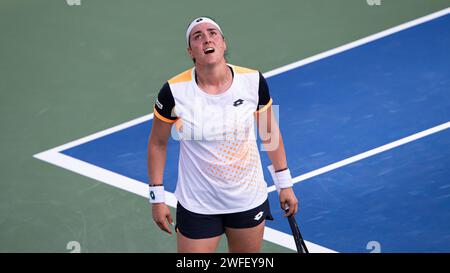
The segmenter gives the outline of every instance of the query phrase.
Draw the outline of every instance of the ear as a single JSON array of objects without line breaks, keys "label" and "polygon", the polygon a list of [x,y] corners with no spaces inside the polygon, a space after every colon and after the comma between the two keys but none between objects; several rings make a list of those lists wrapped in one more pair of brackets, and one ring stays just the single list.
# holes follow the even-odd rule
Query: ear
[{"label": "ear", "polygon": [[191,47],[188,47],[187,50],[188,55],[191,57],[192,60],[194,58],[193,53]]},{"label": "ear", "polygon": [[225,39],[223,36],[224,46],[224,51],[227,51],[227,44]]}]

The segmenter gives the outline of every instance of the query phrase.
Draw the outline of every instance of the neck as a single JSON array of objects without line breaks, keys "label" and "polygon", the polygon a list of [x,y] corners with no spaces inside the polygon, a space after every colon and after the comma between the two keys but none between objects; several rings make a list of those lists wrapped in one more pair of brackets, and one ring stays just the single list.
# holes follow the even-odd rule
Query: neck
[{"label": "neck", "polygon": [[208,93],[217,94],[221,93],[227,90],[231,86],[232,80],[232,75],[230,70],[225,61],[217,64],[207,65],[202,65],[196,64],[195,68],[197,79],[197,83],[201,89]]}]

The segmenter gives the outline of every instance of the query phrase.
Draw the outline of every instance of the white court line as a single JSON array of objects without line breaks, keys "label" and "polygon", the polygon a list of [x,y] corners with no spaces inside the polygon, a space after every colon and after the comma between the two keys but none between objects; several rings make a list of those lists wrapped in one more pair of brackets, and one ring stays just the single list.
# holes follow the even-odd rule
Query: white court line
[{"label": "white court line", "polygon": [[87,136],[67,143],[53,148],[46,151],[54,151],[59,152],[85,143],[104,136],[108,135],[144,122],[153,119],[154,114],[152,113],[147,115],[146,115],[129,121],[101,131],[95,133]]},{"label": "white court line", "polygon": [[[298,61],[264,73],[263,73],[266,78],[274,76],[305,65],[350,49],[373,41],[395,33],[401,31],[446,15],[450,12],[450,7],[411,21],[375,34],[327,51]],[[115,132],[143,122],[149,120],[153,119],[153,113],[146,115],[121,124],[68,143],[54,148],[53,149],[61,151],[72,147]]]},{"label": "white court line", "polygon": [[[408,143],[430,135],[444,130],[450,128],[450,121],[431,128],[409,136],[387,144],[381,146],[359,154],[340,161],[326,166],[293,178],[293,183],[297,183],[308,179],[325,173],[333,170],[350,164],[355,162],[389,150]],[[267,188],[269,193],[276,190],[275,186],[273,185]]]},{"label": "white court line", "polygon": [[[52,164],[69,170],[110,185],[139,195],[148,198],[148,189],[146,184],[77,159],[60,153],[62,151],[138,124],[153,119],[153,113],[118,125],[113,127],[53,148],[34,155],[34,157]],[[400,25],[370,36],[310,57],[264,73],[265,78],[270,77],[336,54],[381,38],[428,21],[432,20],[450,13],[450,8],[448,8],[431,14]],[[314,171],[294,178],[294,182],[296,183],[351,163],[346,163],[353,160],[357,161],[359,157],[363,156],[364,158],[370,156],[370,152],[383,147],[385,148],[389,145],[396,145],[397,141],[353,157],[349,158]],[[288,248],[295,250],[295,243],[291,235],[266,227],[264,235],[264,239]],[[334,250],[306,241],[306,243],[310,252],[335,252]],[[174,194],[166,191],[167,204],[176,208],[176,199]],[[268,188],[270,192],[274,190],[273,186]],[[415,136],[415,135],[402,139],[403,140]]]},{"label": "white court line", "polygon": [[[34,157],[47,162],[85,176],[104,183],[138,195],[144,197],[148,200],[149,194],[148,185],[139,181],[119,174],[69,156],[63,154],[54,149],[53,149],[34,155]],[[292,235],[267,227],[266,226],[264,234],[264,239],[293,250],[296,250],[295,242]],[[335,252],[334,250],[321,246],[305,240],[309,251],[312,253],[330,253]],[[176,208],[177,200],[173,193],[165,191],[166,203],[170,206]]]},{"label": "white court line", "polygon": [[402,24],[397,26],[372,35],[366,37],[344,45],[338,47],[318,54],[298,61],[278,68],[264,73],[264,77],[270,77],[299,67],[342,52],[362,45],[398,32],[432,20],[446,15],[450,12],[450,7],[442,10],[428,15]]}]

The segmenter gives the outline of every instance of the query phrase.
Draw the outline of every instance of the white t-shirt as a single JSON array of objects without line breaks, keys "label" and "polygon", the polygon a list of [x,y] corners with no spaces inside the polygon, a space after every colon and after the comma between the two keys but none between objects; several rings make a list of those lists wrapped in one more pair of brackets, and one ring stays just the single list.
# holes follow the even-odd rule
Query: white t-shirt
[{"label": "white t-shirt", "polygon": [[195,68],[190,69],[172,78],[164,84],[158,95],[155,105],[155,117],[163,121],[176,124],[176,134],[172,136],[180,141],[180,151],[178,171],[178,177],[175,195],[181,205],[190,211],[203,214],[218,214],[239,212],[251,209],[260,205],[267,199],[267,185],[264,179],[258,147],[256,142],[255,113],[265,111],[272,103],[266,81],[260,72],[237,66],[229,65],[233,75],[233,81],[230,88],[226,91],[217,95],[208,94],[199,88],[195,79]]}]

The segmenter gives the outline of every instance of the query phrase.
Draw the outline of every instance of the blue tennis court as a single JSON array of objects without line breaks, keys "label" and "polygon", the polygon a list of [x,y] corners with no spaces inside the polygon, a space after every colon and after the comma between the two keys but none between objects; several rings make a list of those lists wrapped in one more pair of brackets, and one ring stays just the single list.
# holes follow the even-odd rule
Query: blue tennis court
[{"label": "blue tennis court", "polygon": [[[450,14],[368,43],[270,77],[268,81],[274,102],[279,108],[279,118],[287,153],[289,166],[294,177],[302,175],[387,144],[449,122],[450,114]],[[382,252],[450,252],[450,133],[447,126],[428,135],[296,183],[294,188],[300,200],[300,210],[297,217],[303,236],[307,241],[341,252],[368,252],[367,244],[372,241],[379,242]],[[147,141],[151,126],[150,120],[61,151],[66,155],[147,184]],[[174,192],[176,184],[179,143],[170,139],[164,181],[167,191]],[[287,221],[282,218],[276,191],[271,191],[269,196],[275,221],[268,223],[268,227],[286,233],[291,233]],[[267,155],[261,152],[263,166],[270,165]],[[264,170],[268,184],[272,185],[268,171]]]}]

